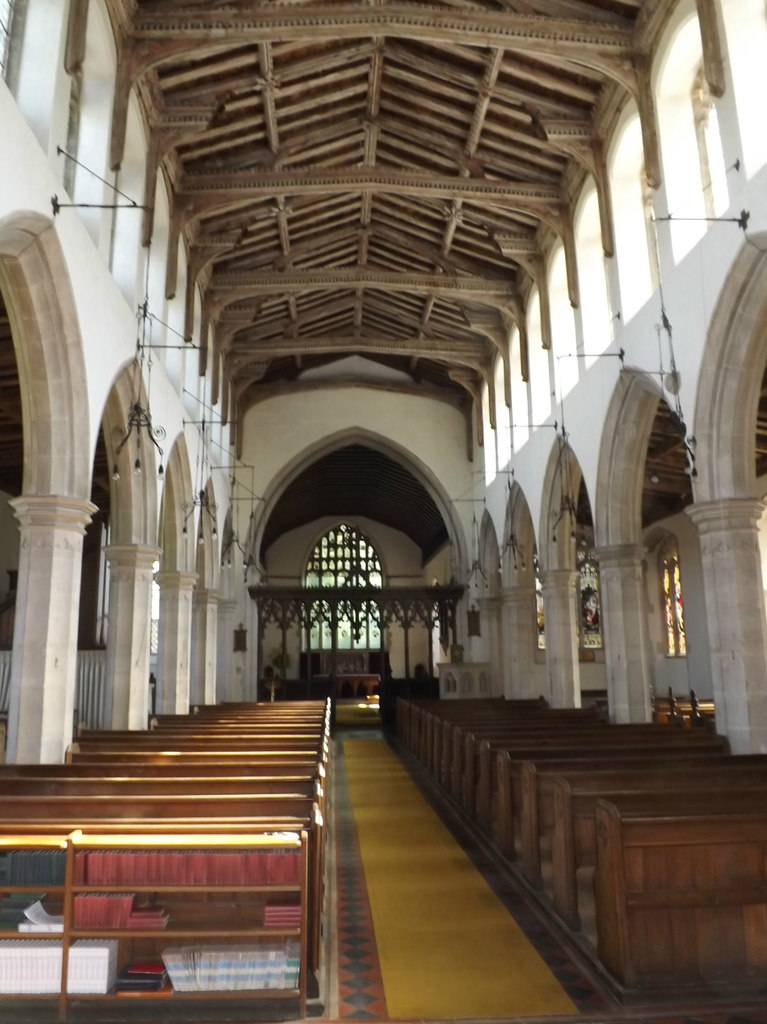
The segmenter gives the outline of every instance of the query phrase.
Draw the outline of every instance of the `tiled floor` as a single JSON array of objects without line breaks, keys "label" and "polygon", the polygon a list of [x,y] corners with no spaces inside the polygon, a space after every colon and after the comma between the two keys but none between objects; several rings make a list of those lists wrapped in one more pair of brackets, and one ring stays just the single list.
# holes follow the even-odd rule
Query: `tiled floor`
[{"label": "tiled floor", "polygon": [[[546,924],[539,911],[499,860],[483,844],[474,831],[441,796],[432,783],[406,753],[400,755],[423,794],[441,815],[458,843],[464,848],[563,986],[578,1009],[577,1018],[548,1018],[562,1024],[572,1021],[605,1024],[767,1024],[767,972],[765,973],[765,999],[703,1005],[647,1006],[621,1006],[579,956],[576,948],[568,949]],[[337,753],[334,769],[334,823],[336,874],[335,913],[337,930],[335,995],[328,1002],[329,1016],[342,1021],[389,1021],[353,819],[346,789],[342,743],[344,735],[375,735],[370,730],[350,732],[340,729],[337,733]]]}]

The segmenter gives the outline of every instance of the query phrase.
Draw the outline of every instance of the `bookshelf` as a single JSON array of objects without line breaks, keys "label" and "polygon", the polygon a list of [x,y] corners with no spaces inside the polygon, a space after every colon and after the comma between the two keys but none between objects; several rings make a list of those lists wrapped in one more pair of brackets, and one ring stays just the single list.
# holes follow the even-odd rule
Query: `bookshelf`
[{"label": "bookshelf", "polygon": [[[161,834],[90,834],[77,830],[65,836],[0,836],[0,998],[26,996],[58,998],[62,1018],[71,999],[189,999],[296,999],[300,1017],[306,1013],[308,852],[307,831],[257,834],[171,831]],[[29,904],[38,925],[23,917]]]}]

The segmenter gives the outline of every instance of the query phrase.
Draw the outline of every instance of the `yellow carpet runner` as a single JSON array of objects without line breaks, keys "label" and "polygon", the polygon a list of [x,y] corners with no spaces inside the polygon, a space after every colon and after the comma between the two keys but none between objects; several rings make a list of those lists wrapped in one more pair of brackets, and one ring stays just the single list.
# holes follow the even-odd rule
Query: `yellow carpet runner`
[{"label": "yellow carpet runner", "polygon": [[577,1009],[519,927],[428,804],[390,749],[381,739],[345,739],[343,743],[349,794],[357,829],[389,1017],[435,1019],[575,1013]]}]

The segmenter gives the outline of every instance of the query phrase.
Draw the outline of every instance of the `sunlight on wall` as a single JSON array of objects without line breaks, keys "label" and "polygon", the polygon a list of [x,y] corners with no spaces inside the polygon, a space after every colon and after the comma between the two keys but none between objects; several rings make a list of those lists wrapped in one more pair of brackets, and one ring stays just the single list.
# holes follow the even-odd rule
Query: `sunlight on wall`
[{"label": "sunlight on wall", "polygon": [[763,0],[732,0],[721,4],[726,37],[726,45],[729,52],[737,54],[739,58],[730,62],[729,70],[733,80],[742,151],[746,174],[750,177],[767,162],[767,133],[764,129],[765,118],[764,105],[767,88],[767,14]]},{"label": "sunlight on wall", "polygon": [[[702,187],[692,99],[692,90],[702,59],[700,32],[696,18],[691,14],[670,42],[660,63],[657,78],[657,109],[668,212],[672,218],[701,218],[706,216]],[[700,239],[706,231],[705,223],[698,221],[672,221],[670,226],[673,254],[678,263]]]},{"label": "sunlight on wall", "polygon": [[542,346],[540,308],[537,289],[533,289],[529,297],[528,306],[528,328],[530,375],[531,415],[534,424],[545,422],[552,410],[552,385],[550,373],[549,354]]},{"label": "sunlight on wall", "polygon": [[624,323],[631,318],[652,293],[653,287],[650,266],[642,187],[643,153],[641,130],[638,114],[632,103],[631,115],[617,134],[608,163],[611,185],[617,262],[620,290],[620,308]]},{"label": "sunlight on wall", "polygon": [[487,486],[495,479],[497,471],[496,432],[491,426],[489,412],[490,412],[489,389],[486,382],[482,389],[482,412],[484,431],[484,458],[485,482]]},{"label": "sunlight on wall", "polygon": [[[116,59],[112,34],[98,5],[91,4],[88,9],[88,22],[85,57],[80,98],[77,159],[97,174],[109,179],[108,156]],[[77,203],[96,203],[114,202],[114,193],[93,175],[78,167],[75,173],[73,199]],[[112,224],[111,216],[97,209],[80,209],[78,212],[96,246],[106,256],[109,251],[108,227]]]},{"label": "sunlight on wall", "polygon": [[520,357],[520,338],[516,327],[512,334],[510,343],[512,386],[512,445],[515,452],[520,450],[530,438],[529,420],[530,414],[529,407],[527,383],[522,379]]},{"label": "sunlight on wall", "polygon": [[577,349],[577,340],[574,315],[568,298],[565,260],[563,247],[559,244],[555,249],[550,266],[550,282],[549,286],[553,352],[556,393],[557,398],[563,398],[577,385],[579,373],[579,361],[576,357]]},{"label": "sunlight on wall", "polygon": [[[129,306],[136,309],[143,300],[145,288],[143,270],[145,263],[140,234],[143,211],[132,207],[118,194],[119,208],[114,210],[113,219],[111,263],[112,276]],[[126,135],[125,151],[121,167],[115,179],[116,186],[122,194],[140,206],[143,201],[143,184],[145,175],[146,143],[137,103],[134,98],[129,105]]]},{"label": "sunlight on wall", "polygon": [[499,356],[496,360],[494,371],[494,380],[496,395],[496,446],[498,471],[503,470],[508,466],[511,458],[511,411],[506,403],[504,395],[504,370],[503,361]]},{"label": "sunlight on wall", "polygon": [[584,191],[575,221],[576,246],[580,287],[582,332],[583,336],[582,350],[586,353],[583,365],[587,368],[596,361],[596,357],[606,350],[611,342],[611,315],[608,299],[604,257],[602,248],[597,196],[593,185]]}]

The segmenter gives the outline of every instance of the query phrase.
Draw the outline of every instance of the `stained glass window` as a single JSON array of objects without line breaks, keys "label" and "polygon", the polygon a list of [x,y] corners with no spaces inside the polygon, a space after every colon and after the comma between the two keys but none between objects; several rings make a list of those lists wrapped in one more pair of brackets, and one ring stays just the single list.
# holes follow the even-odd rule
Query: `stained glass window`
[{"label": "stained glass window", "polygon": [[[320,540],[307,561],[305,583],[307,587],[347,587],[351,588],[382,587],[383,575],[378,554],[365,536],[350,524],[341,524],[327,532]],[[348,601],[338,603],[335,635],[337,650],[358,650],[381,649],[380,619],[377,605],[371,602]],[[326,602],[318,602],[312,607],[308,646],[313,650],[331,650],[333,645],[333,628],[330,609]]]},{"label": "stained glass window", "polygon": [[537,633],[537,648],[542,650],[546,648],[545,635],[544,610],[540,569],[537,553],[534,553],[533,558],[535,577],[536,601]]},{"label": "stained glass window", "polygon": [[580,646],[584,649],[598,649],[603,646],[601,628],[600,590],[598,564],[586,551],[579,551],[577,556],[578,568],[580,575],[579,587],[580,601]]},{"label": "stained glass window", "polygon": [[676,549],[673,544],[667,544],[660,551],[660,566],[663,590],[666,646],[666,654],[671,657],[686,656],[686,646],[680,564]]}]

